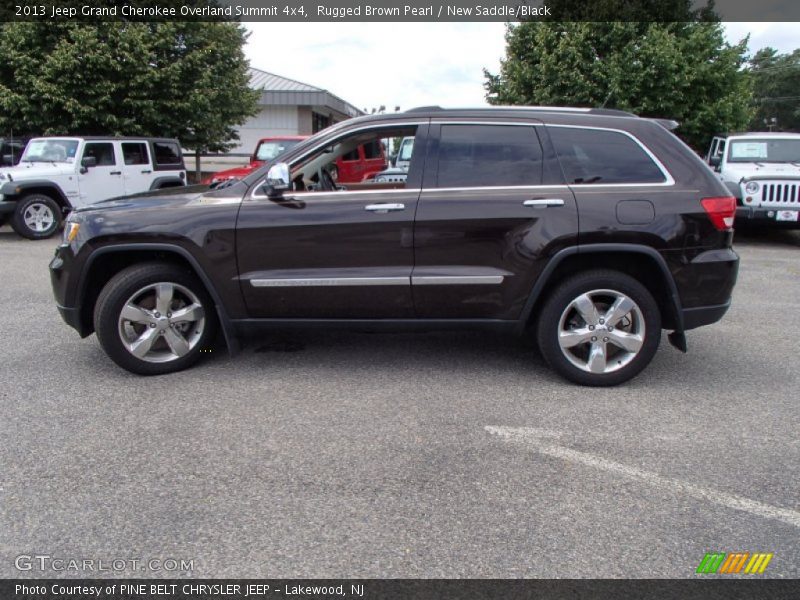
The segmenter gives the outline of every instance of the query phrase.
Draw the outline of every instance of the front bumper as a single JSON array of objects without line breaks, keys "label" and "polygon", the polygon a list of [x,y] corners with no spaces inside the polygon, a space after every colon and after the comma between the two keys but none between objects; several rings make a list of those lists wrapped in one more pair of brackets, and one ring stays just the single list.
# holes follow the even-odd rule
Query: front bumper
[{"label": "front bumper", "polygon": [[81,337],[86,337],[92,333],[91,326],[80,309],[80,303],[75,300],[75,282],[73,278],[77,277],[78,269],[75,268],[75,257],[70,246],[61,245],[56,248],[55,256],[49,264],[49,268],[52,288],[58,311],[65,322],[79,333]]},{"label": "front bumper", "polygon": [[0,200],[0,214],[8,214],[13,213],[17,205],[16,201],[10,201]]},{"label": "front bumper", "polygon": [[67,307],[57,304],[57,309],[65,323],[77,331],[83,337],[88,336],[90,332],[85,332],[81,322],[81,317],[79,309],[71,307]]},{"label": "front bumper", "polygon": [[800,206],[793,206],[790,208],[765,208],[745,206],[738,206],[736,212],[736,225],[749,225],[767,226],[785,229],[796,229],[800,228],[800,221],[778,221],[775,216],[778,211],[792,210],[793,211],[800,211]]}]

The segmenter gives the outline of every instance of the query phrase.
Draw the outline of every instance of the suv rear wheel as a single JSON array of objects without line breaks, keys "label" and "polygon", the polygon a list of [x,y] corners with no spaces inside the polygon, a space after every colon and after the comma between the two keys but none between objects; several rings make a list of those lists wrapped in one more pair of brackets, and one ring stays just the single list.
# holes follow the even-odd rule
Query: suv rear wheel
[{"label": "suv rear wheel", "polygon": [[652,359],[659,345],[661,333],[661,317],[659,309],[651,293],[635,279],[617,271],[595,270],[578,274],[561,283],[550,296],[544,305],[538,320],[538,341],[541,352],[550,367],[566,378],[578,384],[590,386],[611,386],[627,381],[643,370]]},{"label": "suv rear wheel", "polygon": [[57,231],[61,223],[62,213],[60,206],[49,196],[42,194],[30,194],[20,199],[17,203],[11,223],[12,228],[18,235],[30,239],[42,239],[50,237]]},{"label": "suv rear wheel", "polygon": [[214,305],[205,289],[193,274],[177,266],[161,263],[147,263],[126,268],[113,277],[102,290],[95,306],[94,321],[98,338],[103,349],[118,365],[131,372],[146,375],[164,374],[184,369],[195,363],[214,340],[217,324]]}]

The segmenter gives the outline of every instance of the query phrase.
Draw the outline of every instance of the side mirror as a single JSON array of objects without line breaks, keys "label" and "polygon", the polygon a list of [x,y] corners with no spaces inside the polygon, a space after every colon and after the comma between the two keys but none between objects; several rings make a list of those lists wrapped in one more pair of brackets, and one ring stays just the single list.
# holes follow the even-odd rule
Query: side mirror
[{"label": "side mirror", "polygon": [[290,177],[289,168],[286,163],[279,162],[271,166],[266,177],[265,184],[267,195],[271,198],[277,198],[282,196],[283,191],[290,187]]},{"label": "side mirror", "polygon": [[717,155],[716,156],[712,156],[709,160],[709,165],[717,169],[720,167],[721,163],[721,156]]},{"label": "side mirror", "polygon": [[84,174],[88,172],[88,168],[97,166],[97,161],[96,157],[89,156],[82,158],[81,163],[81,167],[80,171]]}]

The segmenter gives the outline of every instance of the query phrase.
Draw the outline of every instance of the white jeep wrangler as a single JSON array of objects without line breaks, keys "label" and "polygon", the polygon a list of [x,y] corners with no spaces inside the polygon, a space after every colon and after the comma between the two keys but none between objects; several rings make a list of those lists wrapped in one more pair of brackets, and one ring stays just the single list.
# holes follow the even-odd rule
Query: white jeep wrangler
[{"label": "white jeep wrangler", "polygon": [[706,160],[737,199],[736,221],[740,224],[749,223],[791,228],[800,228],[800,134],[753,132],[713,137]]},{"label": "white jeep wrangler", "polygon": [[30,239],[48,238],[57,231],[66,213],[72,209],[115,197],[168,187],[182,186],[186,184],[186,172],[180,146],[177,140],[153,138],[67,137],[42,137],[29,140],[18,166],[0,169],[0,225],[9,218],[12,227],[18,234]]}]

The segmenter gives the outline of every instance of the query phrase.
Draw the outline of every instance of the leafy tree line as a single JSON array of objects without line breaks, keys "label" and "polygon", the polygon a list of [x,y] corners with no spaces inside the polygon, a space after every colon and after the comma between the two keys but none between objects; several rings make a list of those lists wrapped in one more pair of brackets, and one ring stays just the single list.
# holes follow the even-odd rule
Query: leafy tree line
[{"label": "leafy tree line", "polygon": [[800,68],[792,69],[787,65],[800,63],[800,50],[788,56],[781,56],[771,49],[759,51],[748,64],[747,38],[733,45],[725,41],[723,28],[711,4],[693,11],[690,0],[598,0],[597,4],[571,0],[551,0],[549,4],[555,14],[576,19],[571,22],[540,20],[508,26],[506,55],[497,74],[485,72],[485,85],[488,101],[493,104],[564,105],[615,108],[646,116],[672,118],[681,123],[677,133],[698,150],[704,150],[711,136],[718,132],[765,128],[763,119],[776,113],[780,129],[797,127]]},{"label": "leafy tree line", "polygon": [[231,23],[167,22],[157,23],[103,22],[94,24],[22,22],[0,24],[0,132],[18,134],[137,135],[176,137],[188,148],[200,151],[225,151],[238,137],[234,128],[255,113],[258,94],[249,88],[247,65],[243,52],[247,32],[239,25]]},{"label": "leafy tree line", "polygon": [[790,53],[782,54],[770,47],[759,50],[750,60],[750,71],[752,79],[755,114],[749,128],[756,130],[768,129],[800,132],[800,48]]}]

